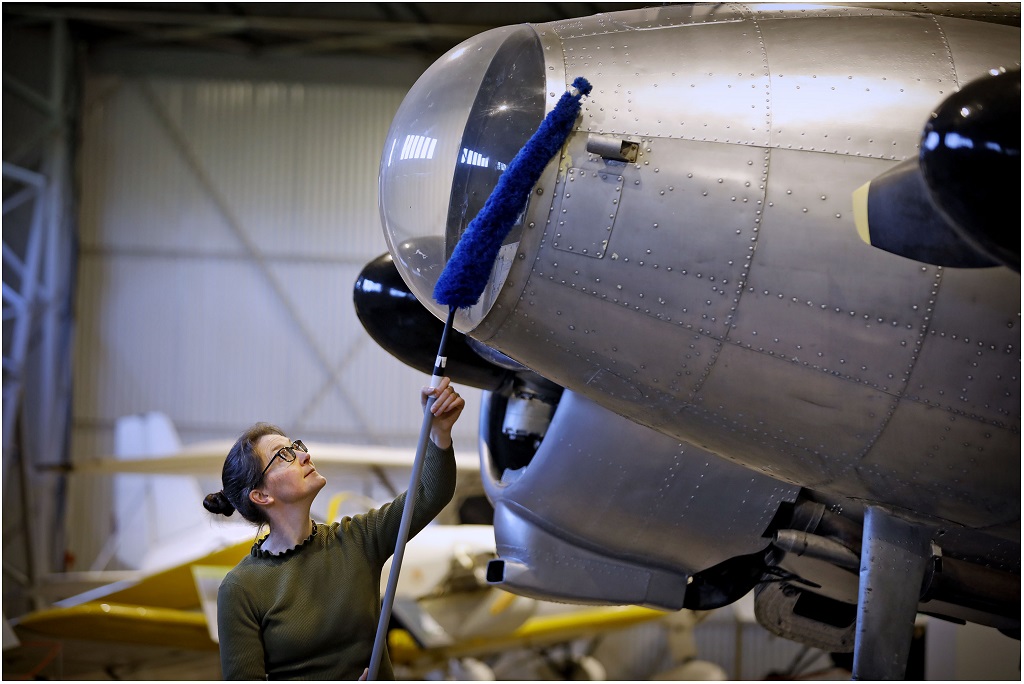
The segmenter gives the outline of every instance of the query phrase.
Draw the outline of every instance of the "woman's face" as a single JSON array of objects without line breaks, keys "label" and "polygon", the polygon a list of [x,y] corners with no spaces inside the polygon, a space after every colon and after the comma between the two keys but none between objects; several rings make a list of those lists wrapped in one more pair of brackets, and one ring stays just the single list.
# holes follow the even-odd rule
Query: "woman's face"
[{"label": "woman's face", "polygon": [[284,460],[292,455],[284,448],[292,446],[292,441],[285,436],[274,434],[262,436],[256,443],[256,452],[260,456],[263,468],[267,468],[260,486],[280,502],[289,503],[311,501],[326,484],[326,480],[315,468],[309,453],[294,448],[295,459],[290,462]]}]

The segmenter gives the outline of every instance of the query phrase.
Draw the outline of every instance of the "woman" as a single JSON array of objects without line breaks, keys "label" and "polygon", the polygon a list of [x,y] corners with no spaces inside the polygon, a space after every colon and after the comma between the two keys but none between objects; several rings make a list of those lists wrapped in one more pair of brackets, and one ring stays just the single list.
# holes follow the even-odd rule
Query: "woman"
[{"label": "woman", "polygon": [[[381,607],[380,586],[382,567],[395,550],[406,494],[373,511],[326,525],[314,523],[309,516],[312,502],[327,480],[315,470],[311,455],[300,441],[292,441],[273,425],[257,423],[238,439],[225,460],[222,475],[223,491],[207,496],[203,505],[212,512],[229,515],[237,509],[246,520],[271,530],[225,578],[218,593],[218,626],[223,677],[230,679],[356,679],[364,676],[370,661]],[[450,431],[466,404],[444,377],[437,388],[420,391],[423,404],[430,395],[437,397],[410,530],[413,536],[438,514],[454,495],[456,472]],[[377,674],[380,679],[395,679],[386,648]]]}]

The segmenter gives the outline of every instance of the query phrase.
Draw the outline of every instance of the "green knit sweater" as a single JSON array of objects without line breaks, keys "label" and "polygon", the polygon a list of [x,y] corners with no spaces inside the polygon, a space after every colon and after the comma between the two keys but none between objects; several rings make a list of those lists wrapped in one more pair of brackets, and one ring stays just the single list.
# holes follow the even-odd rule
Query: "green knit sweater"
[{"label": "green knit sweater", "polygon": [[[380,508],[327,525],[314,525],[313,533],[300,546],[275,556],[260,549],[263,539],[256,543],[249,554],[224,578],[218,593],[218,624],[222,672],[225,679],[357,679],[369,664],[381,608],[380,585],[383,565],[395,550],[406,493]],[[453,448],[441,450],[429,439],[409,534],[416,534],[442,510],[454,494],[456,472]],[[385,648],[377,678],[394,679],[393,669]]]}]

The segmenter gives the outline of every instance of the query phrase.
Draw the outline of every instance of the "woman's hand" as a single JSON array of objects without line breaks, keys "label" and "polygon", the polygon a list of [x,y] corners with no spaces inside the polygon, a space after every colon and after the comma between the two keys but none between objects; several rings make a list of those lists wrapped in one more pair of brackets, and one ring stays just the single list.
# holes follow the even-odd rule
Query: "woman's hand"
[{"label": "woman's hand", "polygon": [[446,448],[451,447],[451,429],[461,414],[465,406],[465,401],[455,390],[448,377],[443,377],[437,388],[424,387],[421,391],[421,405],[426,406],[427,397],[434,396],[436,400],[430,409],[434,416],[431,425],[430,439],[439,447]]}]

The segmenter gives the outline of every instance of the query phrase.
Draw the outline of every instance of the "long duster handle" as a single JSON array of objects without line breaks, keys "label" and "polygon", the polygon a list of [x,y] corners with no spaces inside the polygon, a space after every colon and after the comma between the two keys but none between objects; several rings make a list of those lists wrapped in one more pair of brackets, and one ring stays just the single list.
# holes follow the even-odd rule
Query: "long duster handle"
[{"label": "long duster handle", "polygon": [[[431,410],[437,398],[430,395],[426,401],[416,453],[412,468],[392,564],[379,618],[367,680],[376,680],[386,641],[387,630],[395,597],[400,570],[409,533],[420,476],[423,466],[427,442],[433,417]],[[448,337],[453,325],[456,307],[451,306],[442,336],[431,380],[430,387],[436,388],[443,376],[447,360],[445,355]]]}]

